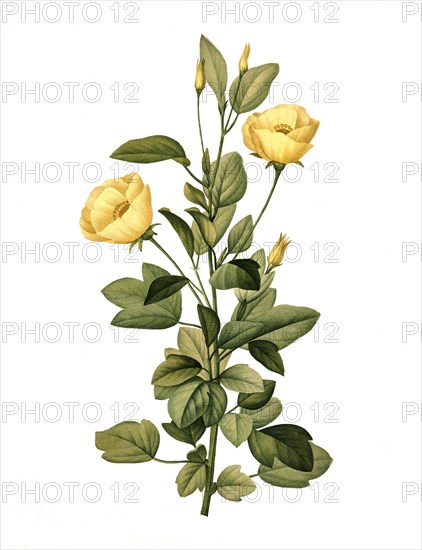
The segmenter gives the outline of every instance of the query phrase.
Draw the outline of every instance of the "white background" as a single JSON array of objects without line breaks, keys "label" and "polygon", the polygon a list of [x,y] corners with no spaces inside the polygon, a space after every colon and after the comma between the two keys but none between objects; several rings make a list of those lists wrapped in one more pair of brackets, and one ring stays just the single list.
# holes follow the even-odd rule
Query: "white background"
[{"label": "white background", "polygon": [[[2,78],[15,93],[3,95],[2,260],[3,351],[2,372],[2,547],[6,549],[264,548],[273,549],[420,549],[420,491],[419,230],[420,172],[402,180],[403,163],[419,163],[420,83],[420,71],[420,12],[403,20],[402,13],[421,9],[418,3],[343,1],[319,3],[319,23],[314,2],[301,2],[286,10],[285,3],[238,3],[239,17],[223,13],[225,3],[138,1],[137,24],[122,21],[133,10],[122,0],[117,23],[115,3],[101,1],[98,23],[83,20],[84,1],[76,6],[73,24],[61,2],[36,23],[31,15],[23,22],[22,3],[6,2],[10,14],[2,25]],[[168,419],[165,402],[154,401],[150,377],[162,357],[163,347],[175,344],[177,330],[132,333],[113,333],[108,325],[117,310],[99,292],[107,283],[124,276],[139,277],[141,260],[171,267],[151,245],[128,261],[125,248],[86,244],[79,232],[78,215],[91,188],[114,175],[109,154],[126,140],[162,132],[180,141],[199,172],[199,148],[195,122],[194,68],[201,32],[210,38],[226,56],[232,80],[244,42],[251,42],[250,66],[277,61],[281,68],[267,108],[302,93],[299,101],[321,125],[299,181],[281,181],[267,214],[253,238],[257,246],[269,246],[283,230],[296,242],[276,276],[279,303],[311,306],[322,312],[319,328],[283,352],[287,372],[275,392],[285,405],[285,421],[298,420],[335,459],[327,475],[299,494],[265,487],[241,504],[224,502],[214,495],[209,519],[199,516],[200,495],[179,499],[174,481],[179,467],[159,464],[115,465],[103,461],[94,445],[94,431],[108,428],[133,410],[122,408],[133,401],[139,409],[132,416],[151,419],[157,426]],[[140,167],[141,176],[151,186],[155,211],[166,205],[179,212],[188,206],[181,193],[187,175],[178,164],[170,162]],[[256,179],[256,163],[251,168],[248,193],[235,218],[258,212],[270,187],[268,170]],[[246,444],[236,451],[222,436],[219,441],[217,472],[229,464],[241,464],[246,474],[257,471]],[[207,144],[216,156],[218,124],[215,102],[210,97],[203,105]],[[159,457],[183,459],[188,447],[171,440],[163,431]],[[165,221],[157,238],[182,263],[186,261]],[[241,139],[240,124],[229,136],[225,151],[237,150],[253,164]],[[91,103],[81,94],[84,84],[97,82],[103,97]],[[138,83],[137,103],[124,102],[129,81]],[[326,163],[338,164],[337,182],[327,181]],[[234,301],[224,298],[223,321],[228,320]],[[334,88],[323,89],[328,82],[336,84],[335,102],[323,101]],[[21,93],[39,82],[40,98]],[[183,317],[187,321],[194,304],[186,295]],[[58,89],[63,96],[55,103],[42,95]],[[54,170],[42,173],[54,162],[63,170],[55,183]],[[79,83],[72,102],[65,82]],[[39,163],[40,176],[23,173]],[[24,490],[39,487],[40,496],[26,495]],[[99,163],[101,174],[87,168],[87,163]],[[64,8],[57,23],[48,22],[57,16],[57,6]],[[69,482],[75,484],[74,500],[69,497]],[[70,176],[67,163],[76,163],[74,176]],[[119,82],[119,98],[109,88]],[[135,503],[123,502],[133,490]],[[403,99],[402,86],[414,92]],[[76,403],[72,422],[68,404]],[[39,416],[24,411],[38,406]],[[94,501],[96,487],[102,489],[98,502]],[[74,337],[65,323],[75,323]],[[95,11],[84,12],[87,18],[95,19]],[[403,406],[413,413],[403,419]]]}]

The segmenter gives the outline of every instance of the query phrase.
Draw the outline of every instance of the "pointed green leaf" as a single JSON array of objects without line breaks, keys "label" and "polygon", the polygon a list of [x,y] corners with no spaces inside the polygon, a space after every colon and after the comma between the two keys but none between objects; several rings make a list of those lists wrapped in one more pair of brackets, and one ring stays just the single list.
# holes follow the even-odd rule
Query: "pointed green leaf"
[{"label": "pointed green leaf", "polygon": [[109,156],[112,158],[125,161],[131,163],[143,164],[144,163],[152,163],[167,160],[174,160],[184,166],[189,166],[190,162],[186,157],[183,147],[175,140],[167,136],[159,135],[154,135],[143,138],[131,140],[122,145]]},{"label": "pointed green leaf", "polygon": [[[235,289],[235,294],[238,300],[241,301],[246,300],[248,304],[253,302],[257,302],[264,294],[268,290],[272,283],[275,276],[275,272],[274,271],[266,275],[262,275],[260,272],[261,278],[261,282],[260,287],[258,291],[252,291],[239,289]],[[261,267],[258,271],[261,272]],[[253,256],[250,258],[253,259]]]},{"label": "pointed green leaf", "polygon": [[195,446],[197,442],[202,436],[205,432],[206,428],[202,418],[198,418],[195,422],[184,428],[179,428],[173,421],[170,423],[163,423],[162,426],[167,433],[176,440]]},{"label": "pointed green leaf", "polygon": [[122,278],[111,283],[104,288],[101,292],[106,298],[108,300],[114,304],[122,308],[128,307],[135,304],[143,304],[146,296],[148,287],[143,281],[133,278]]},{"label": "pointed green leaf", "polygon": [[216,339],[220,330],[220,321],[216,313],[211,309],[201,305],[197,306],[198,315],[204,335],[207,346],[210,346]]},{"label": "pointed green leaf", "polygon": [[258,264],[252,260],[244,259],[246,260],[234,260],[219,267],[214,273],[210,279],[211,285],[218,289],[225,290],[233,288],[254,289],[259,289],[260,283],[260,276],[258,270]]},{"label": "pointed green leaf", "polygon": [[249,416],[244,414],[229,413],[224,415],[219,424],[221,430],[227,439],[236,447],[240,446],[248,438],[251,433],[253,428],[253,424],[252,420]]},{"label": "pointed green leaf", "polygon": [[264,385],[261,376],[249,366],[244,364],[239,364],[230,367],[220,375],[221,383],[228,389],[234,391],[248,393],[254,393],[258,391],[264,391]]},{"label": "pointed green leaf", "polygon": [[169,399],[170,395],[171,396],[175,389],[175,387],[170,387],[154,386],[154,395],[155,399],[160,400],[164,400]]},{"label": "pointed green leaf", "polygon": [[312,443],[309,443],[312,449],[314,466],[311,472],[305,472],[296,470],[285,465],[275,456],[273,467],[270,468],[264,465],[260,465],[258,473],[262,480],[275,486],[290,488],[303,488],[309,486],[309,481],[317,478],[324,474],[332,463],[332,459],[328,453],[322,448]]},{"label": "pointed green leaf", "polygon": [[[232,314],[231,320],[246,320],[253,321],[258,316],[268,311],[274,306],[276,299],[276,290],[272,288],[268,288],[258,299],[250,302],[243,300],[237,305]],[[263,281],[263,278],[261,278],[261,285]]]},{"label": "pointed green leaf", "polygon": [[[228,238],[228,253],[239,253],[247,250],[251,246],[253,238],[253,225],[252,216],[248,215],[241,220],[233,227],[229,233]],[[247,235],[249,235],[248,239],[244,242]]]},{"label": "pointed green leaf", "polygon": [[192,450],[187,453],[187,458],[190,462],[194,462],[198,463],[205,464],[206,462],[207,451],[204,445],[200,444],[196,448]]},{"label": "pointed green leaf", "polygon": [[272,342],[264,340],[256,340],[249,343],[249,351],[253,358],[256,360],[269,370],[277,373],[284,376],[284,365],[281,357],[278,351],[277,345]]},{"label": "pointed green leaf", "polygon": [[201,491],[204,489],[206,481],[206,468],[205,464],[191,462],[184,465],[178,475],[176,479],[177,486],[179,495],[182,497],[187,497],[197,490]]},{"label": "pointed green leaf", "polygon": [[[211,181],[215,181],[212,190],[212,200],[214,205],[219,208],[233,204],[239,201],[245,194],[247,187],[247,178],[243,163],[242,157],[236,152],[231,152],[222,156],[219,163],[218,168],[215,161],[211,165],[211,171],[210,175]],[[217,173],[215,174],[217,168]]]},{"label": "pointed green leaf", "polygon": [[250,494],[256,489],[256,485],[250,477],[240,471],[241,466],[237,465],[233,465],[226,468],[221,472],[217,480],[217,489],[220,495],[224,498],[231,501],[240,502],[242,497],[244,497]]},{"label": "pointed green leaf", "polygon": [[259,392],[250,394],[244,393],[239,393],[238,398],[237,405],[247,409],[254,410],[261,408],[269,402],[274,392],[276,383],[271,380],[263,380],[264,387],[264,391]]},{"label": "pointed green leaf", "polygon": [[256,429],[262,428],[272,422],[277,418],[278,418],[282,411],[282,405],[279,399],[275,397],[271,397],[271,399],[263,406],[257,409],[251,410],[243,407],[239,410],[243,413],[249,415],[253,422],[253,428]]},{"label": "pointed green leaf", "polygon": [[308,472],[312,471],[313,467],[313,456],[312,449],[309,442],[312,438],[308,432],[299,426],[292,424],[283,424],[272,426],[259,431],[254,430],[248,438],[249,446],[251,452],[258,462],[271,468],[276,457],[282,462],[293,469]]},{"label": "pointed green leaf", "polygon": [[209,383],[209,403],[208,407],[204,413],[203,418],[205,426],[209,427],[218,423],[223,416],[226,410],[227,406],[227,396],[225,391],[219,384],[215,383]]},{"label": "pointed green leaf", "polygon": [[194,252],[194,237],[191,229],[187,223],[181,218],[175,214],[168,209],[162,208],[159,211],[169,222],[178,235],[188,254],[192,259]]},{"label": "pointed green leaf", "polygon": [[272,83],[279,71],[279,65],[274,63],[270,63],[249,69],[243,76],[239,85],[239,77],[236,78],[231,85],[229,95],[231,104],[235,112],[239,114],[251,111],[258,107],[267,97]]},{"label": "pointed green leaf", "polygon": [[169,398],[168,409],[170,416],[177,426],[181,428],[188,426],[203,415],[209,404],[209,391],[208,384],[201,379],[198,379],[187,382],[178,387]]},{"label": "pointed green leaf", "polygon": [[235,213],[236,209],[236,204],[233,204],[219,209],[213,222],[216,229],[217,236],[216,239],[216,244],[222,239],[231,223]]},{"label": "pointed green leaf", "polygon": [[155,456],[159,447],[160,437],[157,428],[149,420],[142,420],[140,423],[136,422],[128,421],[120,423],[105,431],[96,432],[96,447],[104,452],[102,458],[107,461],[117,463],[140,463],[152,460]]},{"label": "pointed green leaf", "polygon": [[148,290],[147,296],[145,300],[145,305],[156,303],[166,299],[173,295],[182,289],[190,280],[183,276],[165,275],[167,276],[160,277],[154,280],[151,284]]},{"label": "pointed green leaf", "polygon": [[225,103],[225,93],[227,85],[227,67],[224,58],[219,50],[203,35],[201,35],[200,44],[200,57],[205,61],[204,66],[205,78],[208,83],[216,95],[220,111],[221,113],[223,111]]},{"label": "pointed green leaf", "polygon": [[205,195],[201,190],[186,182],[184,188],[184,194],[187,199],[191,202],[200,206],[206,210],[208,209],[207,199],[206,199]]},{"label": "pointed green leaf", "polygon": [[170,386],[176,386],[196,376],[202,369],[200,363],[194,359],[190,357],[182,355],[170,354],[164,362],[159,365],[155,371],[152,378],[152,384],[165,387]]},{"label": "pointed green leaf", "polygon": [[206,243],[210,246],[214,246],[216,243],[216,230],[214,225],[209,219],[207,215],[201,212],[196,208],[189,208],[185,210],[192,216],[196,223],[198,227],[202,237]]}]

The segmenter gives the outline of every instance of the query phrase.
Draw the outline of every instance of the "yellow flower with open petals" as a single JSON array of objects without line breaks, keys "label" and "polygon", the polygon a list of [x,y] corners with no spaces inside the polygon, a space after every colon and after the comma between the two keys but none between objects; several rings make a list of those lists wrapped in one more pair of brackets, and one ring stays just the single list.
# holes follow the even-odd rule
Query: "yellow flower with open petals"
[{"label": "yellow flower with open petals", "polygon": [[245,145],[264,159],[268,161],[273,161],[279,164],[286,164],[296,162],[312,148],[311,142],[319,127],[319,122],[311,117],[302,106],[291,104],[282,104],[261,113],[255,113],[249,116],[242,127],[242,131]]},{"label": "yellow flower with open petals", "polygon": [[151,224],[153,215],[150,190],[149,186],[144,184],[138,173],[131,173],[120,178],[107,180],[100,186],[94,188],[91,192],[82,211],[80,222],[81,231],[86,239],[93,241],[102,241],[119,244],[132,243],[141,237],[147,230]]}]

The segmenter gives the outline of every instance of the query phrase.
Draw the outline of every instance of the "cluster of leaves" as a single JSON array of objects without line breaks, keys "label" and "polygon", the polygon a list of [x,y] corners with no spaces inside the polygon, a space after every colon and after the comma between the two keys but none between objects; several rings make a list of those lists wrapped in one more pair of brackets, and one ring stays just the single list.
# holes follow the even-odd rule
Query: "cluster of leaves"
[{"label": "cluster of leaves", "polygon": [[[197,206],[187,209],[191,223],[166,208],[159,211],[176,232],[193,264],[206,252],[214,253],[215,246],[226,236],[227,245],[213,267],[209,282],[213,290],[233,290],[238,302],[229,321],[223,325],[214,308],[199,304],[196,312],[201,328],[179,327],[177,348],[166,348],[163,362],[158,365],[152,376],[155,399],[166,401],[170,420],[162,424],[164,431],[174,439],[193,447],[187,454],[176,480],[179,494],[184,497],[205,488],[210,465],[207,448],[199,442],[208,428],[218,428],[235,448],[247,442],[252,455],[259,462],[258,476],[266,482],[281,487],[305,487],[328,469],[331,459],[327,452],[313,443],[311,435],[302,427],[290,424],[272,424],[282,412],[282,403],[274,395],[276,381],[264,378],[247,363],[228,365],[232,352],[240,349],[249,354],[249,359],[276,375],[285,375],[280,351],[310,331],[317,321],[320,314],[311,308],[276,304],[276,290],[272,286],[275,273],[269,270],[263,248],[246,259],[237,259],[237,255],[250,249],[253,237],[253,220],[249,214],[232,225],[237,205],[247,191],[247,179],[242,158],[237,152],[231,152],[210,163],[208,152],[204,154],[202,188],[186,183],[184,189],[185,197]],[[171,274],[157,265],[143,263],[142,279],[122,278],[103,288],[103,295],[122,310],[111,320],[114,326],[141,329],[165,329],[179,324],[182,312],[182,289],[191,283],[187,277]],[[124,422],[96,434],[96,446],[104,452],[103,459],[112,462],[139,463],[156,459],[160,441],[158,429],[148,420]],[[127,142],[113,153],[112,158],[139,163],[148,163],[171,159],[186,167],[191,165],[182,146],[174,139],[164,136],[151,136]],[[229,100],[234,112],[241,114],[255,109],[267,96],[270,85],[278,72],[278,64],[268,64],[248,70],[240,81],[236,78],[230,88]],[[201,40],[201,57],[205,59],[206,78],[216,95],[221,117],[227,106],[224,93],[227,85],[227,67],[221,54],[204,36]],[[211,487],[228,500],[238,501],[255,490],[254,480],[240,471],[240,465],[231,465],[221,472]],[[229,406],[228,392],[237,393],[234,406]],[[212,367],[212,361],[217,355],[219,362],[218,373]]]}]

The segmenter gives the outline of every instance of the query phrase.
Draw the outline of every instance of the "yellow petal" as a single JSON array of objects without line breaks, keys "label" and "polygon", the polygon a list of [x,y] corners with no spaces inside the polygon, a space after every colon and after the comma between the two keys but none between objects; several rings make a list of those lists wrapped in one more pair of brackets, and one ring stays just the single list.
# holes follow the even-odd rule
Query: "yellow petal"
[{"label": "yellow petal", "polygon": [[319,121],[312,119],[310,119],[311,124],[296,129],[289,133],[288,136],[291,139],[298,142],[303,142],[310,143],[315,135],[319,127]]},{"label": "yellow petal", "polygon": [[265,156],[263,158],[280,163],[286,164],[294,162],[298,160],[307,152],[312,148],[312,144],[304,143],[299,143],[291,139],[286,135],[282,133],[271,132],[268,130],[253,130],[252,128],[251,134],[255,142],[259,142],[261,148]]},{"label": "yellow petal", "polygon": [[112,214],[103,212],[104,211],[96,210],[95,209],[91,211],[91,223],[93,227],[96,232],[101,232],[103,229],[114,221],[114,217]]},{"label": "yellow petal", "polygon": [[252,139],[249,132],[249,127],[255,122],[256,122],[258,116],[260,116],[260,113],[254,113],[248,117],[242,127],[242,131],[244,142],[246,146],[247,147],[252,150],[255,151],[255,150]]},{"label": "yellow petal", "polygon": [[83,235],[87,240],[101,242],[106,240],[106,239],[96,234],[92,227],[81,217],[80,220],[80,225],[81,231]]},{"label": "yellow petal", "polygon": [[85,205],[88,209],[92,209],[93,205],[94,205],[95,201],[98,197],[104,190],[104,187],[100,186],[96,186],[91,192],[85,204]]},{"label": "yellow petal", "polygon": [[140,176],[136,173],[133,173],[126,176],[127,180],[129,184],[128,188],[126,192],[126,198],[131,204],[140,193],[141,193],[145,186]]},{"label": "yellow petal", "polygon": [[121,193],[123,196],[126,192],[128,187],[128,183],[123,179],[125,178],[119,178],[117,179],[109,179],[105,181],[102,185],[104,187],[111,187],[115,189]]},{"label": "yellow petal", "polygon": [[137,238],[144,234],[151,224],[152,222],[153,214],[151,196],[149,185],[146,184],[142,192],[133,202],[126,213],[122,216],[122,220],[130,227],[133,227],[139,234]]},{"label": "yellow petal", "polygon": [[277,125],[286,125],[292,129],[292,130],[296,128],[297,115],[296,111],[288,106],[283,106],[281,105],[276,108],[270,109],[264,112],[257,120],[253,125],[254,129],[268,129],[276,132]]},{"label": "yellow petal", "polygon": [[82,210],[82,217],[86,222],[90,223],[91,221],[91,210],[86,207],[85,206]]},{"label": "yellow petal", "polygon": [[125,244],[130,243],[134,241],[139,237],[138,233],[131,228],[125,225],[122,218],[118,218],[110,224],[105,227],[99,234],[102,237],[109,240],[111,242],[119,244]]},{"label": "yellow petal", "polygon": [[[253,142],[254,149],[259,156],[264,159],[269,161],[271,159],[267,157],[265,152],[261,144],[259,135],[255,132],[254,128],[250,127],[249,132],[250,130],[250,135]],[[269,132],[268,130],[265,131]]]},{"label": "yellow petal", "polygon": [[103,192],[97,197],[94,203],[92,210],[98,210],[105,213],[112,214],[116,206],[123,202],[126,202],[126,197],[118,191],[112,187],[103,188]]},{"label": "yellow petal", "polygon": [[301,106],[294,104],[282,104],[275,107],[277,108],[288,107],[293,110],[297,113],[296,128],[299,128],[303,126],[308,125],[310,121],[310,117],[306,110],[306,109]]}]

